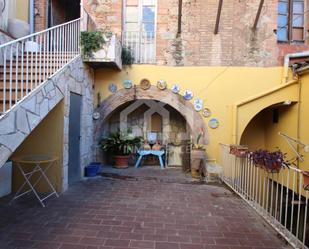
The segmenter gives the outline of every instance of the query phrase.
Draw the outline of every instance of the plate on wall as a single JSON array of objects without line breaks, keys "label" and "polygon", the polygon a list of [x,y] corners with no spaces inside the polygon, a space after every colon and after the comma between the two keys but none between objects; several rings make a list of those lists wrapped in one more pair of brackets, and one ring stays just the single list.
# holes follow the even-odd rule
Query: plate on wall
[{"label": "plate on wall", "polygon": [[180,88],[178,84],[173,84],[171,88],[172,92],[176,94],[178,94],[180,92]]},{"label": "plate on wall", "polygon": [[132,82],[131,80],[124,80],[123,83],[123,85],[125,89],[129,89],[132,88],[133,83]]},{"label": "plate on wall", "polygon": [[151,86],[151,84],[149,80],[147,79],[142,79],[140,83],[140,87],[144,90],[146,90],[150,88]]},{"label": "plate on wall", "polygon": [[190,90],[185,90],[184,95],[183,96],[185,100],[191,100],[193,97],[193,92]]},{"label": "plate on wall", "polygon": [[211,115],[211,110],[208,108],[204,108],[202,114],[203,112],[203,116],[206,118],[210,117]]},{"label": "plate on wall", "polygon": [[194,101],[194,107],[196,111],[201,111],[203,107],[203,100],[199,98],[196,98]]},{"label": "plate on wall", "polygon": [[215,129],[219,127],[219,123],[218,119],[214,118],[210,120],[209,123],[209,127],[213,129]]},{"label": "plate on wall", "polygon": [[117,89],[117,85],[114,83],[110,83],[108,87],[109,91],[112,93],[116,93]]},{"label": "plate on wall", "polygon": [[157,83],[157,87],[161,90],[165,90],[167,86],[167,84],[165,80],[159,80]]}]

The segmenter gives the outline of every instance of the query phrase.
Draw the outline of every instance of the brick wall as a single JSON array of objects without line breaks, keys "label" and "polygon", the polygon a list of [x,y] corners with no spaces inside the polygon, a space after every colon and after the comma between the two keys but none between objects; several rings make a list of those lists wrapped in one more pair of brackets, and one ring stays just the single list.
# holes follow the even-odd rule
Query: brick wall
[{"label": "brick wall", "polygon": [[45,0],[35,0],[35,31],[37,32],[46,29],[47,8],[47,1]]},{"label": "brick wall", "polygon": [[[265,1],[262,11],[257,30],[253,32],[252,28],[259,4],[260,0],[224,0],[220,22],[219,33],[214,36],[214,30],[216,19],[218,4],[218,0],[183,0],[182,33],[177,38],[178,8],[178,0],[157,0],[158,4],[157,21],[157,39],[156,43],[157,53],[157,64],[162,65],[182,65],[191,66],[196,65],[219,66],[275,66],[282,63],[282,56],[288,52],[308,50],[308,45],[281,45],[277,43],[277,38],[274,30],[277,30],[277,10],[278,0],[271,0]],[[85,7],[102,27],[107,28],[118,34],[121,34],[122,20],[122,0],[84,0]]]},{"label": "brick wall", "polygon": [[119,35],[121,35],[122,19],[122,0],[82,0],[83,2],[84,7],[87,11],[101,28],[110,30]]}]

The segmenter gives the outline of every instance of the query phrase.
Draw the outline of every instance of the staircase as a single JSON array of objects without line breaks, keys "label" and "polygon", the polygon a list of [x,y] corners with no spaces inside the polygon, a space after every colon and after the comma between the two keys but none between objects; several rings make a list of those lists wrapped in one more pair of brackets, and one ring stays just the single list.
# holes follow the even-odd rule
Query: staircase
[{"label": "staircase", "polygon": [[65,95],[66,83],[64,80],[56,80],[60,73],[62,75],[72,67],[75,71],[81,66],[73,63],[80,55],[79,39],[81,18],[74,20],[28,36],[0,45],[0,168],[14,151],[49,112]]},{"label": "staircase", "polygon": [[32,91],[51,77],[56,72],[67,64],[80,54],[79,49],[80,18],[73,21],[53,27],[49,29],[0,45],[0,114],[4,114],[16,105]]}]

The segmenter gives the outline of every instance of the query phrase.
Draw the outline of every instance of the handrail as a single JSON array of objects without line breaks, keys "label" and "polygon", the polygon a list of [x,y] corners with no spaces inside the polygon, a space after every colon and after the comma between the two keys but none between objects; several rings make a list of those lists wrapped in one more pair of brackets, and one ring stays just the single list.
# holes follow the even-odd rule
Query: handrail
[{"label": "handrail", "polygon": [[71,21],[61,24],[57,25],[47,29],[31,34],[14,40],[4,44],[0,45],[0,49],[6,46],[11,45],[18,42],[34,37],[47,32],[53,30],[54,30],[61,27],[66,26],[72,23],[77,22],[81,20],[81,18],[78,18]]},{"label": "handrail", "polygon": [[12,107],[16,105],[33,90],[47,80],[57,71],[66,65],[80,54],[80,26],[81,18],[79,18],[53,27],[18,39],[4,44],[0,46],[0,114],[4,114],[9,111]]},{"label": "handrail", "polygon": [[135,63],[146,64],[155,64],[156,62],[156,32],[147,32],[131,31],[127,31],[123,33],[123,37],[124,45],[129,48],[130,48]]},{"label": "handrail", "polygon": [[225,144],[220,144],[221,148],[221,157],[220,164],[223,170],[221,177],[222,181],[227,185],[255,210],[259,214],[281,235],[295,248],[301,248],[308,249],[309,244],[307,240],[307,228],[309,225],[307,220],[309,205],[308,201],[309,195],[309,186],[302,170],[294,167],[288,167],[282,168],[278,171],[268,171],[262,167],[257,166],[253,164],[248,155],[237,156],[230,153],[229,145]]}]

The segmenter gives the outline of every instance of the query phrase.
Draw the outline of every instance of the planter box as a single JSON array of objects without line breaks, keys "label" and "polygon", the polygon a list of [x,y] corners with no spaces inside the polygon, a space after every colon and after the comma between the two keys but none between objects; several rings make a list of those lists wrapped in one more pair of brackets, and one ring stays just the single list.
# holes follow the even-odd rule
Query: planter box
[{"label": "planter box", "polygon": [[248,148],[244,146],[236,145],[230,145],[230,154],[232,154],[236,156],[237,157],[243,158],[247,157],[248,152]]},{"label": "planter box", "polygon": [[122,64],[121,57],[122,47],[120,42],[117,37],[114,35],[110,38],[110,40],[106,42],[107,43],[103,45],[101,49],[96,52],[94,52],[92,57],[87,57],[83,56],[83,61],[88,64],[92,67],[96,68],[105,67],[112,67],[116,68],[120,70],[122,69]]}]

